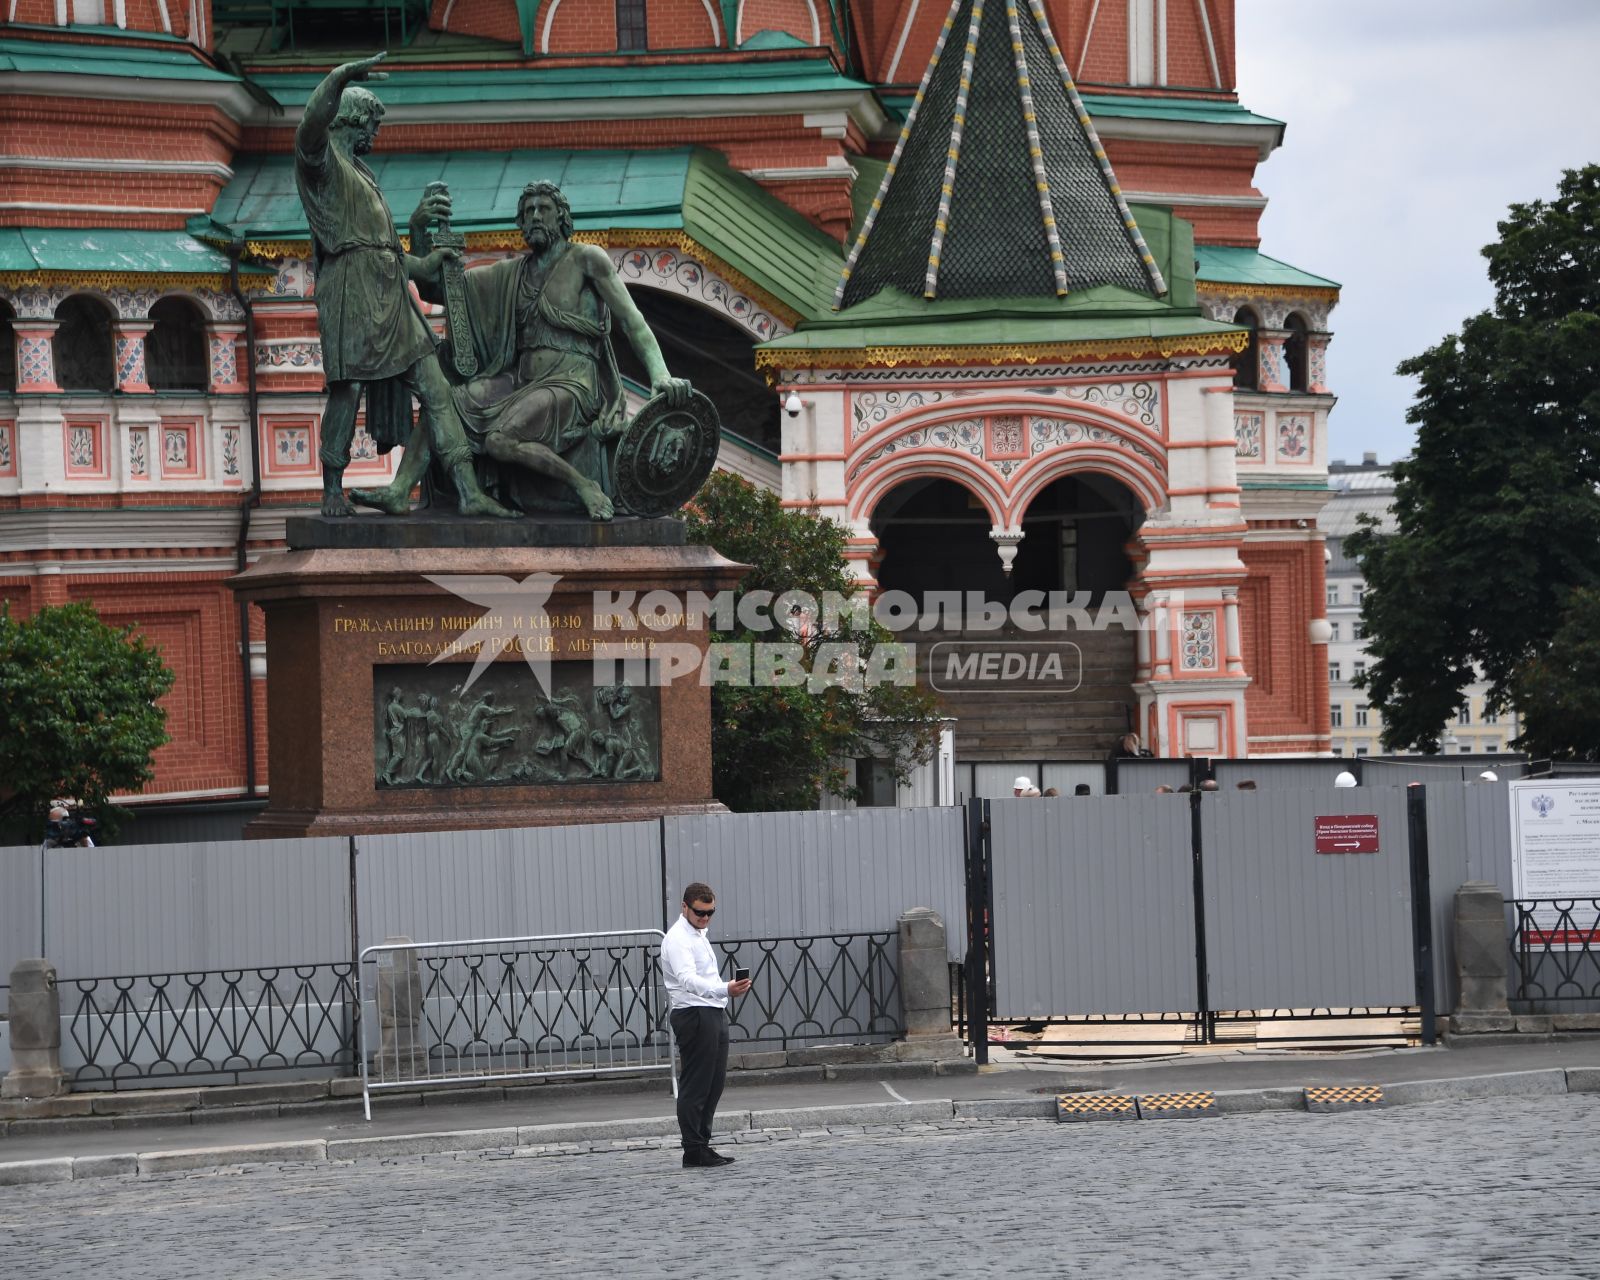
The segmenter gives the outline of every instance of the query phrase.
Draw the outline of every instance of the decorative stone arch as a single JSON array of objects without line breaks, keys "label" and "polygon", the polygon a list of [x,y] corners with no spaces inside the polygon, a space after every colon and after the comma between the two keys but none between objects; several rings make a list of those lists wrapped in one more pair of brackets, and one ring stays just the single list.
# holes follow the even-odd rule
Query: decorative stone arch
[{"label": "decorative stone arch", "polygon": [[1153,378],[1120,380],[1111,384],[1125,405],[1137,410],[1137,414],[1092,399],[1106,394],[1107,388],[1100,384],[1061,387],[1059,395],[1042,392],[984,391],[978,394],[949,397],[937,391],[918,394],[917,401],[882,418],[852,438],[852,453],[877,451],[884,441],[947,421],[1014,415],[1034,418],[1086,417],[1157,452],[1165,447],[1160,428],[1160,400],[1156,392],[1141,400],[1125,388],[1155,383]]},{"label": "decorative stone arch", "polygon": [[1093,443],[1038,456],[1018,474],[1009,495],[1007,518],[1011,524],[1020,526],[1032,501],[1051,484],[1062,478],[1089,473],[1112,479],[1132,492],[1143,505],[1147,516],[1158,514],[1169,506],[1165,473],[1139,464],[1118,452]]},{"label": "decorative stone arch", "polygon": [[731,281],[682,246],[666,244],[643,244],[631,246],[610,246],[608,251],[623,283],[657,289],[703,306],[742,328],[756,343],[791,334],[793,326],[736,282]]},{"label": "decorative stone arch", "polygon": [[[1003,494],[1014,494],[1021,477],[1068,455],[1099,458],[1153,510],[1166,503],[1165,443],[1157,431],[1117,412],[1086,403],[1004,393],[962,400],[955,404],[916,405],[883,421],[857,441],[845,470],[846,493],[856,491],[887,457],[941,455],[969,457]],[[1014,498],[1002,501],[1002,509],[1015,509]]]},{"label": "decorative stone arch", "polygon": [[[562,6],[563,0],[551,0],[538,23],[539,37],[539,52],[544,55],[552,54],[551,42],[558,11]],[[711,45],[716,48],[728,44],[712,0],[698,0],[704,12],[711,36]],[[571,0],[572,12],[576,12],[583,7],[594,4],[597,0]],[[680,7],[688,8],[693,0],[680,0]]]},{"label": "decorative stone arch", "polygon": [[[119,376],[120,339],[115,332],[119,313],[113,300],[100,290],[89,288],[63,290],[50,318],[57,324],[53,334],[53,363],[56,379],[61,389],[114,392],[123,380]],[[76,305],[81,299],[90,310],[101,312],[89,325],[79,324],[74,314],[86,309]],[[138,374],[142,382],[142,349]],[[70,311],[64,317],[62,309],[70,307]]]},{"label": "decorative stone arch", "polygon": [[[190,293],[179,290],[169,290],[152,301],[145,312],[151,327],[143,336],[146,377],[152,389],[203,391],[208,390],[208,331],[215,323],[203,302]],[[185,318],[177,314],[178,307],[189,313]]]},{"label": "decorative stone arch", "polygon": [[[740,0],[738,11],[735,39],[739,44],[762,28],[756,25],[762,21],[760,14],[752,15],[750,10],[773,9],[773,0]],[[788,0],[787,8],[791,9],[796,17],[805,16],[801,21],[809,20],[809,42],[812,47],[818,47],[822,43],[820,18],[815,0]],[[776,28],[802,39],[807,38],[799,31],[793,30],[790,25],[784,24]]]},{"label": "decorative stone arch", "polygon": [[899,454],[865,476],[849,498],[848,516],[858,528],[868,524],[879,502],[894,488],[907,481],[922,478],[949,479],[971,492],[983,505],[996,530],[1005,526],[1006,494],[983,468],[951,454],[928,451]]}]

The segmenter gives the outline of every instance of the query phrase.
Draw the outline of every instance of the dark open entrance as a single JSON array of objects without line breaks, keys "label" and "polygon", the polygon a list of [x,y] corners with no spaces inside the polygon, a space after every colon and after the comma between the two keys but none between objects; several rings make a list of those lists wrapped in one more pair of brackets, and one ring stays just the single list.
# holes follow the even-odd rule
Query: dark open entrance
[{"label": "dark open entrance", "polygon": [[[776,455],[780,447],[780,400],[754,366],[754,339],[744,330],[702,305],[647,287],[634,287],[629,290],[657,339],[671,374],[688,379],[715,403],[725,430]],[[642,365],[623,336],[614,333],[613,342],[620,372],[648,393],[648,380]]]},{"label": "dark open entrance", "polygon": [[980,498],[959,483],[943,478],[916,478],[896,486],[877,505],[871,522],[883,556],[876,575],[882,591],[904,591],[920,599],[930,592],[983,591],[989,599],[1007,599],[1007,586],[995,543],[989,535],[993,522]]},{"label": "dark open entrance", "polygon": [[1131,491],[1113,479],[1089,472],[1058,478],[1039,493],[1029,505],[1021,525],[1025,535],[1013,566],[1012,584],[1014,591],[1088,591],[1098,603],[1107,591],[1124,590],[1133,568],[1124,548],[1145,517],[1141,505]]},{"label": "dark open entrance", "polygon": [[918,478],[899,485],[879,502],[871,522],[883,556],[876,576],[882,590],[901,590],[919,598],[930,592],[983,591],[990,600],[1009,600],[1015,592],[1090,591],[1098,602],[1106,592],[1125,589],[1132,567],[1125,548],[1145,516],[1135,494],[1114,479],[1084,472],[1053,481],[1031,501],[1022,524],[1023,533],[1009,581],[1004,574],[996,543],[990,536],[992,520],[979,498],[961,484],[943,478]]},{"label": "dark open entrance", "polygon": [[[1022,591],[1088,593],[1097,611],[1108,593],[1126,590],[1132,566],[1125,548],[1144,519],[1144,508],[1133,492],[1111,477],[1081,472],[1052,482],[1035,496],[1022,520],[1023,537],[1009,577],[1004,574],[990,514],[974,493],[955,480],[919,477],[896,486],[878,503],[871,522],[882,556],[875,575],[881,590],[905,592],[917,599],[922,614],[915,631],[902,636],[916,645],[918,669],[955,721],[956,759],[1031,771],[1043,762],[1102,759],[1133,726],[1136,632],[1119,624],[1101,629],[1035,616],[1036,626],[986,626],[968,609],[970,592],[1007,605]],[[961,628],[928,597],[934,593],[960,594],[966,624]]]}]

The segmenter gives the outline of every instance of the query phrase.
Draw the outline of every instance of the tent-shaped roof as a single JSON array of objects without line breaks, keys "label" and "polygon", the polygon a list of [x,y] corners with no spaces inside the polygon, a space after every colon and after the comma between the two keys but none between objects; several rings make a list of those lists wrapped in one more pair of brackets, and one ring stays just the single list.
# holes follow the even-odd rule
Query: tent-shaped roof
[{"label": "tent-shaped roof", "polygon": [[1126,203],[1038,0],[954,0],[880,189],[841,277],[834,304],[846,308],[890,287],[911,296],[950,298],[1054,296],[1107,284],[1155,296],[1166,286]]}]

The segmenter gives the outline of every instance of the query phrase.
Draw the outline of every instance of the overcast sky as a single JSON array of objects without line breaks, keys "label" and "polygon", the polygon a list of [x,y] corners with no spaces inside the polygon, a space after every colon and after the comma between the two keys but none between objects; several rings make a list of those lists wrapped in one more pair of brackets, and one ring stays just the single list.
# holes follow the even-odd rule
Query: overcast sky
[{"label": "overcast sky", "polygon": [[1284,146],[1258,169],[1257,185],[1271,200],[1261,223],[1263,252],[1342,283],[1342,300],[1332,314],[1328,385],[1340,397],[1331,419],[1330,457],[1358,461],[1366,450],[1389,462],[1409,450],[1416,429],[1404,420],[1414,386],[1392,372],[1398,361],[1427,349],[1493,300],[1480,249],[1497,238],[1496,225],[1511,203],[1553,196],[1561,170],[1600,161],[1600,0],[1237,0],[1240,102],[1253,111],[1288,122]]}]

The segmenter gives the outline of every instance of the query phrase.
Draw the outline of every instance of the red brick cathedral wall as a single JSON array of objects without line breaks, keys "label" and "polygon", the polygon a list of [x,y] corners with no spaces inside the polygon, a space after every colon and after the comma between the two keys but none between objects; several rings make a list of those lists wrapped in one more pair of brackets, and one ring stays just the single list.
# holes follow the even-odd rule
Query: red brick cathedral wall
[{"label": "red brick cathedral wall", "polygon": [[[161,701],[170,741],[156,752],[154,762],[161,792],[227,792],[242,794],[245,786],[244,740],[238,613],[232,594],[223,584],[232,569],[195,572],[57,575],[0,581],[0,599],[8,602],[15,616],[29,615],[46,605],[86,602],[110,626],[130,626],[158,651],[175,676],[173,688]],[[256,721],[258,785],[265,785],[265,682],[251,681]],[[252,610],[251,639],[265,639],[260,612]]]},{"label": "red brick cathedral wall", "polygon": [[[1045,0],[1044,6],[1054,35],[1073,76],[1087,85],[1118,86],[1128,83],[1128,9],[1125,0],[1110,3],[1093,0]],[[926,67],[949,7],[941,2],[919,4],[913,16],[904,0],[868,0],[857,9],[856,30],[863,57],[873,79],[887,79],[909,17],[910,27],[892,79],[898,84],[916,84]],[[1234,88],[1234,0],[1205,0],[1219,75],[1213,78],[1198,6],[1190,0],[1169,0],[1166,9],[1167,84],[1173,87],[1206,89],[1227,92]]]},{"label": "red brick cathedral wall", "polygon": [[[1275,542],[1247,542],[1240,552],[1250,574],[1239,590],[1240,627],[1246,670],[1253,680],[1245,695],[1249,735],[1276,739],[1253,749],[1253,753],[1327,751],[1330,733],[1326,645],[1311,646],[1308,635],[1309,621],[1325,616],[1325,589],[1323,543],[1298,539]],[[1252,524],[1253,532],[1264,526]]]}]

